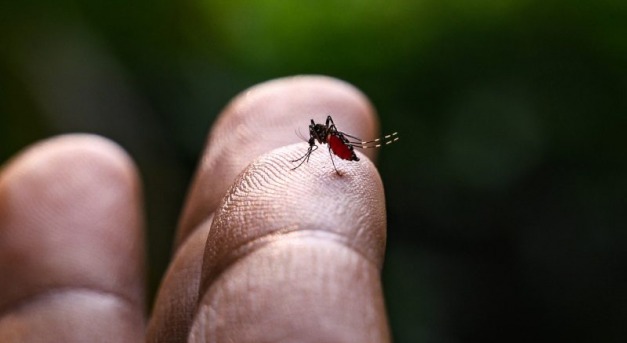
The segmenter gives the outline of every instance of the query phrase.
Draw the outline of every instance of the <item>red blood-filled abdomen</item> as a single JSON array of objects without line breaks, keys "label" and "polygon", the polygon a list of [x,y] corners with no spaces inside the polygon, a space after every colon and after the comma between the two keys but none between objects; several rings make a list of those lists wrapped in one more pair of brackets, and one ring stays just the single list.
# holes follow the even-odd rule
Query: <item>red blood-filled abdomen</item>
[{"label": "red blood-filled abdomen", "polygon": [[359,160],[349,146],[338,137],[334,135],[329,135],[327,138],[327,143],[330,147],[332,152],[337,156],[342,159],[347,160],[353,160],[357,161]]}]

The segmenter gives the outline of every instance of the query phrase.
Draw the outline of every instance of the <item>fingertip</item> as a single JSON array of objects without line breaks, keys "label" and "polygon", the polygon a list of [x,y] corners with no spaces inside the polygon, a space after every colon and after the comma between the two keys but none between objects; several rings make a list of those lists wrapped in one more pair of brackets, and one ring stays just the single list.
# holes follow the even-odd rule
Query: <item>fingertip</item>
[{"label": "fingertip", "polygon": [[236,121],[246,121],[248,117],[259,118],[265,118],[276,125],[272,137],[277,135],[286,137],[289,143],[299,142],[293,131],[296,127],[308,127],[310,118],[322,122],[330,115],[342,124],[342,129],[353,134],[366,137],[373,136],[378,132],[378,121],[375,109],[364,93],[352,84],[336,78],[320,75],[298,75],[270,80],[251,87],[235,97],[224,113],[229,118]]},{"label": "fingertip", "polygon": [[[295,169],[292,161],[306,151],[306,144],[302,143],[282,147],[262,156],[249,165],[233,184],[222,201],[214,216],[208,239],[205,260],[212,264],[222,260],[231,260],[223,256],[233,253],[237,247],[260,238],[275,234],[285,234],[294,231],[327,232],[358,252],[380,268],[383,262],[386,236],[386,223],[385,202],[382,182],[374,164],[366,158],[359,162],[339,160],[335,162],[341,175],[337,175],[327,153],[322,152],[312,154],[308,162]],[[221,268],[207,268],[214,271]]]},{"label": "fingertip", "polygon": [[66,134],[44,140],[26,148],[3,166],[0,176],[0,182],[7,187],[13,179],[20,180],[24,178],[36,179],[40,177],[47,178],[54,178],[60,173],[68,173],[75,171],[82,174],[83,166],[90,166],[90,172],[98,173],[92,177],[97,180],[99,173],[107,174],[116,180],[116,185],[120,182],[137,187],[139,183],[137,170],[132,160],[124,150],[114,142],[101,136],[90,134]]},{"label": "fingertip", "polygon": [[[218,207],[207,239],[200,290],[201,302],[191,333],[196,338],[206,335],[239,341],[273,340],[277,335],[297,340],[307,337],[313,341],[372,341],[385,341],[388,334],[379,276],[385,250],[385,206],[381,181],[374,165],[367,159],[358,162],[336,161],[342,176],[336,174],[328,155],[321,152],[312,154],[308,163],[294,170],[292,160],[301,155],[307,144],[300,143],[277,149],[258,158],[239,176]],[[263,315],[261,329],[256,332],[249,327]],[[264,331],[262,327],[274,327],[273,331]],[[237,310],[248,308],[252,311]]]},{"label": "fingertip", "polygon": [[[143,223],[140,186],[137,171],[131,159],[117,144],[98,136],[86,134],[72,134],[52,138],[33,145],[19,154],[4,167],[0,176],[0,274],[11,282],[0,284],[0,310],[6,313],[30,305],[31,312],[48,310],[47,315],[55,315],[50,309],[58,298],[44,295],[56,294],[72,298],[85,296],[97,299],[105,297],[121,305],[110,307],[110,302],[97,302],[109,307],[103,312],[122,311],[125,318],[141,325],[144,308],[144,272]],[[84,320],[91,310],[74,308],[85,316],[74,317],[69,323]],[[22,325],[34,324],[26,317],[19,317]],[[48,327],[48,333],[56,333]],[[109,316],[113,323],[115,316]]]},{"label": "fingertip", "polygon": [[[252,87],[234,98],[221,114],[214,125],[207,141],[207,146],[197,171],[182,215],[177,233],[177,241],[179,245],[190,232],[207,218],[215,209],[229,186],[247,165],[257,157],[273,149],[301,141],[296,133],[300,127],[307,132],[310,119],[323,123],[328,115],[332,115],[335,122],[342,130],[358,137],[375,137],[378,131],[378,121],[374,108],[365,95],[355,87],[346,82],[326,76],[295,76],[268,81]],[[364,152],[371,160],[377,155],[374,148]]]}]

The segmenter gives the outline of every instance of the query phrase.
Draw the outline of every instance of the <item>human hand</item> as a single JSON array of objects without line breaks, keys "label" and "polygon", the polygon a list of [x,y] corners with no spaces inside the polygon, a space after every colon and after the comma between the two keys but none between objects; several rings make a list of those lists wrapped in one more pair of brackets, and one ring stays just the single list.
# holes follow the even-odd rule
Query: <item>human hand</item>
[{"label": "human hand", "polygon": [[[389,337],[380,280],[385,244],[385,209],[383,191],[378,172],[367,157],[357,162],[335,160],[343,175],[337,176],[325,148],[311,155],[310,162],[293,171],[289,161],[301,156],[307,148],[304,143],[288,145],[297,139],[293,129],[306,126],[311,118],[322,121],[330,113],[342,130],[366,138],[376,136],[377,126],[374,113],[363,95],[342,82],[322,77],[297,77],[268,82],[251,89],[234,99],[215,123],[189,193],[177,231],[174,257],[165,275],[146,331],[144,311],[144,248],[139,180],[132,162],[120,148],[106,140],[90,135],[67,135],[37,144],[16,157],[2,170],[0,180],[0,342],[52,341],[57,342],[132,341],[165,342],[201,341],[268,342],[388,342]],[[375,150],[365,150],[371,159]]]}]

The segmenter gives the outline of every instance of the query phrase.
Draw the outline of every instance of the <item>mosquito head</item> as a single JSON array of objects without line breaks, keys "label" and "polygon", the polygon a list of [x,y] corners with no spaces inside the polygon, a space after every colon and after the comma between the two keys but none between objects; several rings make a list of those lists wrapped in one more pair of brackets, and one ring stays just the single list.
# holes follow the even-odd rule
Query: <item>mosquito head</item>
[{"label": "mosquito head", "polygon": [[321,124],[315,124],[312,119],[312,124],[309,126],[310,130],[310,135],[311,137],[316,139],[319,143],[326,143],[326,138],[328,133],[328,129],[325,125]]}]

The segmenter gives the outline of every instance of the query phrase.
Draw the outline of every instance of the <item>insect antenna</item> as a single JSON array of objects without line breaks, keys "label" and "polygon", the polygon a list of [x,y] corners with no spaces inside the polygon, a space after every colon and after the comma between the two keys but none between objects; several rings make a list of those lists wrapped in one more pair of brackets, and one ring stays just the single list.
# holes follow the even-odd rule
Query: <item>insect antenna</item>
[{"label": "insect antenna", "polygon": [[299,127],[296,131],[295,129],[295,134],[304,141],[307,142],[308,140],[308,139],[304,137],[304,135],[300,132],[300,128]]}]

